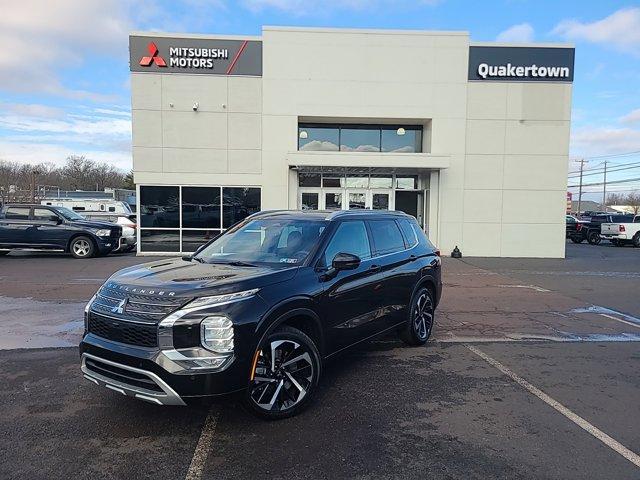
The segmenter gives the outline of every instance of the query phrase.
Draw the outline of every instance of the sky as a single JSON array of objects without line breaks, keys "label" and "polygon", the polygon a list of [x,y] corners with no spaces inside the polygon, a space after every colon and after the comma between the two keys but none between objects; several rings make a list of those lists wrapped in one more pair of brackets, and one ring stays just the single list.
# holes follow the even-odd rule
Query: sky
[{"label": "sky", "polygon": [[[619,165],[640,165],[640,4],[631,1],[465,0],[39,0],[0,0],[0,159],[27,163],[52,162],[61,165],[70,154],[83,155],[128,171],[131,167],[130,79],[128,65],[128,34],[132,31],[152,31],[260,35],[262,25],[309,26],[470,31],[472,41],[541,42],[569,42],[576,46],[570,158],[587,158],[585,183],[599,183],[604,160],[613,169]],[[630,168],[609,174],[609,179],[640,178],[640,168]],[[640,188],[639,182],[610,185],[609,192]],[[578,162],[571,162],[570,171],[578,171]],[[569,185],[577,184],[577,178],[570,175]],[[598,185],[584,190],[602,191]]]}]

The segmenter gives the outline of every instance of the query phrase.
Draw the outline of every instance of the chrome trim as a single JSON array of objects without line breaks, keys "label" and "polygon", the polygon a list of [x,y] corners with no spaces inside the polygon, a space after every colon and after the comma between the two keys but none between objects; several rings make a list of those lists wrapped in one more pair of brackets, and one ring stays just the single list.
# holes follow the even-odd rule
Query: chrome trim
[{"label": "chrome trim", "polygon": [[127,323],[133,323],[141,325],[150,326],[156,326],[156,324],[149,321],[132,320],[127,318],[119,317],[117,317],[103,313],[102,312],[91,309],[90,312],[94,313],[101,316],[114,320],[121,321]]},{"label": "chrome trim", "polygon": [[[85,378],[100,385],[128,396],[164,405],[187,405],[180,396],[165,382],[160,377],[149,371],[136,368],[101,358],[87,353],[82,353],[81,368]],[[162,393],[131,385],[110,378],[92,371],[86,365],[87,358],[125,370],[144,375],[153,381],[164,392]]]},{"label": "chrome trim", "polygon": [[[139,314],[150,315],[163,315],[165,316],[169,314],[168,312],[149,312],[138,310],[128,309],[123,310],[127,313]],[[129,302],[130,305],[132,302]],[[134,303],[136,303],[137,302],[133,302]]]}]

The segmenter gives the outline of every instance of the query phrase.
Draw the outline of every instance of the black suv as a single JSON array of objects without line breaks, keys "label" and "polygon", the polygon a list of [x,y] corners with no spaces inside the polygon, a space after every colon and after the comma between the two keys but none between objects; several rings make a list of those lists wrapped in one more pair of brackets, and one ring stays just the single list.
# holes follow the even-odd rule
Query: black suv
[{"label": "black suv", "polygon": [[268,418],[281,418],[295,414],[309,403],[317,387],[324,360],[355,344],[395,329],[408,345],[422,345],[429,339],[434,323],[434,312],[441,295],[441,259],[413,217],[397,212],[359,211],[272,211],[252,215],[187,258],[162,260],[121,270],[109,278],[85,307],[85,332],[80,347],[82,371],[88,380],[126,395],[162,405],[184,405],[189,399],[240,392],[251,411]]},{"label": "black suv", "polygon": [[107,254],[119,247],[119,243],[122,235],[122,228],[112,223],[88,220],[73,211],[63,207],[36,205],[17,204],[15,205],[6,205],[0,209],[0,255],[4,255],[13,249],[61,250],[69,253],[76,258],[89,258],[94,256]]}]

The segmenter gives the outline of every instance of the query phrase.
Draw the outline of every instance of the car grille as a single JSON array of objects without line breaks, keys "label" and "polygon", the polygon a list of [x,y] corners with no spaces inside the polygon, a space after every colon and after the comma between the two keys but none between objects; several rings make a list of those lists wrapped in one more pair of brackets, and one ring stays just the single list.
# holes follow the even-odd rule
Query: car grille
[{"label": "car grille", "polygon": [[157,326],[154,324],[140,324],[101,315],[94,312],[89,312],[88,319],[88,332],[103,338],[109,340],[132,345],[146,347],[157,347]]},{"label": "car grille", "polygon": [[191,299],[186,298],[167,296],[142,294],[135,292],[133,288],[126,290],[119,289],[118,286],[111,283],[108,283],[100,289],[91,307],[91,311],[111,317],[147,322],[156,324],[165,317],[182,306]]},{"label": "car grille", "polygon": [[156,392],[163,392],[159,385],[146,375],[92,359],[88,358],[84,361],[87,369],[104,377],[106,377],[118,382],[149,390]]}]

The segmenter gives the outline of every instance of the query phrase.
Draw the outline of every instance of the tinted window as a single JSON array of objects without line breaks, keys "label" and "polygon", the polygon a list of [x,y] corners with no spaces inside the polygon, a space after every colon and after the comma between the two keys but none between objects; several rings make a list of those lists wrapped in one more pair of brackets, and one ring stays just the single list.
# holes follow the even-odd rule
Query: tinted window
[{"label": "tinted window", "polygon": [[179,190],[177,186],[140,186],[140,215],[142,227],[179,227]]},{"label": "tinted window", "polygon": [[260,192],[260,188],[233,188],[223,187],[223,228],[228,228],[237,222],[242,220],[251,214],[259,212],[261,207]]},{"label": "tinted window", "polygon": [[321,174],[317,173],[299,173],[298,177],[299,181],[299,187],[320,187],[321,183]]},{"label": "tinted window", "polygon": [[301,126],[299,129],[299,138],[298,149],[304,151],[338,151],[339,136],[339,132],[338,128],[330,127],[326,128],[308,127]]},{"label": "tinted window", "polygon": [[139,249],[143,252],[180,252],[180,240],[179,231],[175,230],[142,230],[140,236],[141,244]]},{"label": "tinted window", "polygon": [[627,215],[615,215],[613,216],[612,217],[612,222],[618,222],[622,223],[627,222],[631,222],[632,217]]},{"label": "tinted window", "polygon": [[418,243],[418,239],[417,234],[415,229],[416,227],[410,220],[406,219],[402,219],[398,222],[409,248],[413,247]]},{"label": "tinted window", "polygon": [[352,128],[342,128],[340,132],[340,150],[343,151],[368,152],[380,152],[380,129]]},{"label": "tinted window", "polygon": [[393,220],[373,220],[369,222],[371,230],[375,251],[377,255],[382,255],[403,250],[405,247],[402,235],[395,221]]},{"label": "tinted window", "polygon": [[220,208],[220,199],[221,189],[218,187],[183,187],[182,192],[182,226],[188,228],[221,228],[220,219],[221,215]]},{"label": "tinted window", "polygon": [[59,218],[55,213],[47,209],[34,208],[34,220],[39,221],[46,221],[57,222]]},{"label": "tinted window", "polygon": [[367,259],[371,257],[371,250],[365,225],[363,221],[348,221],[340,223],[325,251],[324,262],[326,266],[330,265],[333,259],[337,253],[347,253],[356,255],[362,259]]},{"label": "tinted window", "polygon": [[22,220],[29,220],[29,215],[30,209],[23,207],[8,207],[5,213],[5,219]]},{"label": "tinted window", "polygon": [[392,129],[383,129],[381,138],[382,142],[382,152],[408,153],[421,152],[422,150],[421,144],[422,130],[413,130],[405,128],[394,128]]},{"label": "tinted window", "polygon": [[182,233],[182,252],[194,252],[198,248],[211,240],[220,234],[220,230],[184,230]]}]

